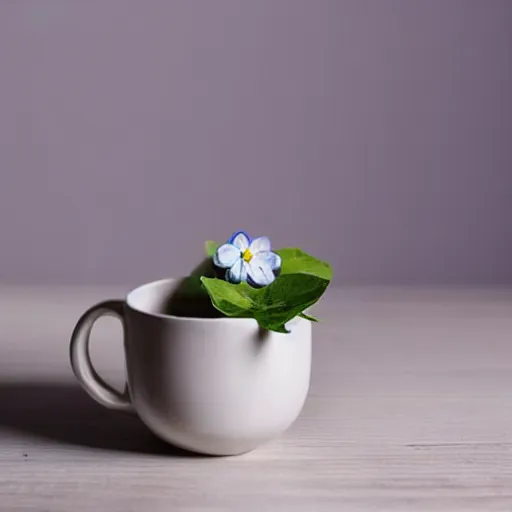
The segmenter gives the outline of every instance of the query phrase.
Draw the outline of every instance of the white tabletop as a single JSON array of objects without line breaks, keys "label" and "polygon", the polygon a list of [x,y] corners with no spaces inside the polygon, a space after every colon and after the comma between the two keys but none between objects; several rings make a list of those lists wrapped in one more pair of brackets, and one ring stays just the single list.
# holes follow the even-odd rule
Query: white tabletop
[{"label": "white tabletop", "polygon": [[[512,290],[389,289],[331,289],[315,310],[323,322],[314,326],[314,360],[310,394],[300,418],[284,436],[240,457],[206,458],[181,453],[156,439],[138,419],[116,414],[94,403],[76,384],[69,367],[68,340],[75,323],[82,311],[100,299],[122,297],[127,290],[122,288],[2,288],[0,292],[0,511],[102,512],[219,511],[255,512],[278,511],[408,511],[512,511]],[[92,355],[101,373],[119,387],[123,382],[121,328],[113,318],[101,319],[95,328]]]}]

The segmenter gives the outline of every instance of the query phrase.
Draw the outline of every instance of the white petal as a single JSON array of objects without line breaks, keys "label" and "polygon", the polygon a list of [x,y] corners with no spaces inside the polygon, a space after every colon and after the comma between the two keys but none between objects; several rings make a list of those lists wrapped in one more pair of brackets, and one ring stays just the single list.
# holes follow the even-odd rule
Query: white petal
[{"label": "white petal", "polygon": [[230,282],[236,284],[247,280],[247,265],[242,259],[238,259],[230,269],[226,273],[226,279]]},{"label": "white petal", "polygon": [[270,251],[271,249],[271,245],[270,240],[266,237],[258,237],[254,239],[253,239],[249,247],[250,250],[253,255],[259,252],[266,251]]},{"label": "white petal", "polygon": [[248,276],[251,281],[258,286],[264,286],[268,285],[274,281],[275,279],[270,263],[265,259],[265,253],[256,253],[248,264]]},{"label": "white petal", "polygon": [[249,248],[250,241],[248,236],[245,232],[241,231],[234,234],[228,242],[232,244],[239,248],[242,252]]},{"label": "white petal", "polygon": [[224,268],[228,268],[232,267],[237,260],[241,258],[241,253],[239,248],[232,244],[228,243],[219,247],[216,251],[213,258],[214,263],[217,267]]},{"label": "white petal", "polygon": [[282,263],[281,257],[277,254],[273,252],[269,251],[265,251],[257,253],[259,258],[263,258],[270,266],[272,270],[276,270],[280,268]]}]

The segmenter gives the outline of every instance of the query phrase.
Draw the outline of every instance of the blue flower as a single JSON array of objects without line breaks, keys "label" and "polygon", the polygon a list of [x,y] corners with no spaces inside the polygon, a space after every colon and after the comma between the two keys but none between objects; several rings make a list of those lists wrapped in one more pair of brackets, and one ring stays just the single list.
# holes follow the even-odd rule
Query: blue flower
[{"label": "blue flower", "polygon": [[219,247],[214,254],[213,259],[215,266],[226,270],[225,278],[229,282],[236,284],[246,281],[253,286],[260,287],[268,285],[274,281],[281,266],[281,257],[272,251],[270,241],[267,237],[259,237],[252,240],[245,232],[239,231],[234,233],[227,242]]}]

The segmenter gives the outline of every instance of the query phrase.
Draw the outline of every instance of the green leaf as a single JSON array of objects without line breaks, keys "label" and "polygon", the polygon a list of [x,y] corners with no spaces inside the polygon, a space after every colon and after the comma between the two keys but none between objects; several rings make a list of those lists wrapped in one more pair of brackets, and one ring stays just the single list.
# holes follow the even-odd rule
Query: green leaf
[{"label": "green leaf", "polygon": [[254,316],[262,327],[280,332],[287,332],[285,324],[291,320],[318,301],[329,285],[329,281],[314,275],[298,273],[300,274],[283,274],[267,287],[261,289],[258,295],[257,306]]},{"label": "green leaf", "polygon": [[215,308],[229,317],[241,317],[250,316],[254,306],[253,301],[250,296],[250,286],[245,283],[237,285],[215,278],[201,277],[201,281],[206,289]]},{"label": "green leaf", "polygon": [[332,280],[332,269],[329,263],[318,259],[297,248],[284,248],[274,251],[280,256],[282,260],[281,276],[289,274],[307,274],[319,277],[328,281]]},{"label": "green leaf", "polygon": [[212,258],[220,244],[218,242],[212,241],[210,240],[205,242],[205,251],[207,256]]},{"label": "green leaf", "polygon": [[315,317],[307,314],[303,312],[298,315],[302,318],[316,323],[320,321]]},{"label": "green leaf", "polygon": [[[282,266],[280,276],[268,286],[263,288],[254,288],[245,283],[236,285],[214,277],[209,277],[211,273],[202,274],[201,281],[215,309],[219,312],[229,317],[238,317],[255,318],[261,327],[270,330],[283,333],[288,332],[285,324],[297,316],[317,323],[316,318],[303,312],[318,301],[325,291],[332,277],[332,268],[327,262],[317,259],[298,248],[285,248],[274,251],[282,257]],[[211,263],[211,258],[220,244],[213,241],[207,241],[204,246]]]},{"label": "green leaf", "polygon": [[201,277],[201,280],[207,291],[215,308],[229,317],[244,317],[255,318],[262,327],[273,331],[285,333],[289,332],[284,325],[316,302],[317,302],[329,284],[329,281],[320,277],[304,273],[280,275],[270,286],[262,288],[253,288],[246,283],[236,285],[216,278]]}]

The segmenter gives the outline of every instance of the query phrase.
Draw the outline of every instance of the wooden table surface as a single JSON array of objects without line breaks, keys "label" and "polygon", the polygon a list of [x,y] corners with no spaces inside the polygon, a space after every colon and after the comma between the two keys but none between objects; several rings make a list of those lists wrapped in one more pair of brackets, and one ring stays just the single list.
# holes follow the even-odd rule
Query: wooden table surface
[{"label": "wooden table surface", "polygon": [[[125,296],[126,288],[16,288],[2,287],[0,294],[0,511],[102,512],[217,511],[257,512],[276,511],[409,511],[512,511],[512,290],[351,288],[330,290],[315,310],[323,322],[314,326],[313,374],[309,397],[299,419],[284,436],[240,457],[206,458],[178,452],[154,437],[138,419],[119,415],[97,405],[76,385],[69,366],[68,347],[70,333],[83,310],[101,299]],[[121,328],[114,318],[100,319],[93,333],[92,357],[108,380],[121,387],[123,380]]]}]

